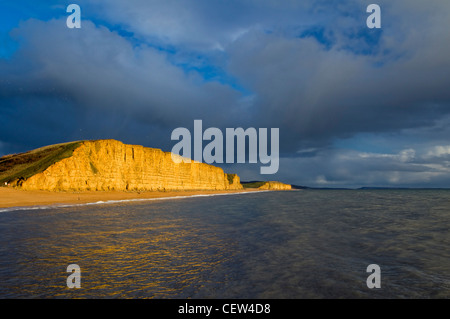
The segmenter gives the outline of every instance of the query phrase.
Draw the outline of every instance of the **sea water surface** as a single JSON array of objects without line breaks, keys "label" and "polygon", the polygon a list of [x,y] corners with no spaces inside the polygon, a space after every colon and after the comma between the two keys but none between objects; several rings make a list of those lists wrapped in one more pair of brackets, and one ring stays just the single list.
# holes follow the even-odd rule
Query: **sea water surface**
[{"label": "sea water surface", "polygon": [[[450,298],[450,190],[301,190],[233,195],[200,197],[158,201],[117,203],[29,210],[3,210],[0,214],[0,298],[277,298]],[[78,264],[81,270],[81,289],[69,289],[66,284],[68,264]],[[369,264],[378,264],[381,270],[381,288],[369,289],[366,283]]]}]

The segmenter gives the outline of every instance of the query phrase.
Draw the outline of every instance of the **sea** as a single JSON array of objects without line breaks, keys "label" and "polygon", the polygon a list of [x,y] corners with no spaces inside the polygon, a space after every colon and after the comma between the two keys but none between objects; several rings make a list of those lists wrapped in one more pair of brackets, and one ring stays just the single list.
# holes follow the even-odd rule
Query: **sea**
[{"label": "sea", "polygon": [[[450,299],[450,190],[308,190],[302,190],[199,196],[159,200],[102,202],[89,204],[0,209],[0,298],[27,298],[196,299],[392,299]],[[68,288],[73,274],[68,266],[78,264],[80,288]]]}]

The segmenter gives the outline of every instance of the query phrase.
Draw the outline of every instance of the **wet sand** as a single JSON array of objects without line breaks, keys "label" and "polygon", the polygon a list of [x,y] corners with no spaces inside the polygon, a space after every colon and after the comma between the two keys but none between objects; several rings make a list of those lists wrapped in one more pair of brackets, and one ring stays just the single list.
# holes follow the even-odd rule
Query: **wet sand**
[{"label": "wet sand", "polygon": [[146,199],[166,197],[188,196],[212,194],[228,194],[255,191],[261,191],[257,189],[231,190],[226,190],[222,191],[218,190],[204,191],[165,191],[132,192],[110,191],[68,192],[36,191],[29,191],[7,187],[0,187],[0,208],[29,206],[63,204],[78,204],[91,203],[101,201],[136,199]]}]

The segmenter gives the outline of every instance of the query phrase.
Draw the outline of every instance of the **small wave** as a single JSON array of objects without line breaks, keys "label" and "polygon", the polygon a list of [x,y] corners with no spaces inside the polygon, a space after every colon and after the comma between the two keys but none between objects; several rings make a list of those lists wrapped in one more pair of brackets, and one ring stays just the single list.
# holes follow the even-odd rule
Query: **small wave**
[{"label": "small wave", "polygon": [[267,192],[269,190],[264,190],[260,191],[254,191],[231,193],[203,194],[190,195],[174,196],[168,197],[146,198],[127,199],[115,200],[100,201],[84,203],[75,204],[55,204],[47,205],[25,206],[18,206],[14,207],[0,208],[0,213],[16,211],[27,210],[34,210],[53,209],[84,206],[112,204],[132,202],[139,202],[152,201],[165,200],[182,199],[200,197],[224,196],[227,195],[237,195],[255,193]]}]

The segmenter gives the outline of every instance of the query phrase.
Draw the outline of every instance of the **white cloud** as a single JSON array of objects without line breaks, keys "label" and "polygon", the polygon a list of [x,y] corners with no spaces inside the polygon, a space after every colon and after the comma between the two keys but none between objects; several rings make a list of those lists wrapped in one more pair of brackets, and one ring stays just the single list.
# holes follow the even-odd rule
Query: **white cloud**
[{"label": "white cloud", "polygon": [[398,155],[400,161],[403,162],[409,162],[413,160],[414,160],[416,153],[417,152],[413,149],[405,149],[407,150],[402,150]]},{"label": "white cloud", "polygon": [[424,158],[428,158],[438,157],[442,157],[450,155],[450,145],[446,145],[442,146],[441,145],[439,146],[435,146],[430,149],[425,155]]}]

